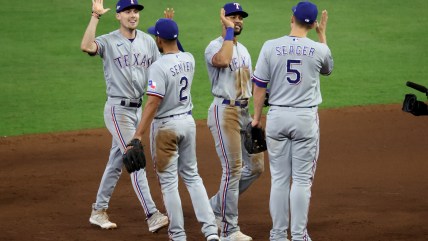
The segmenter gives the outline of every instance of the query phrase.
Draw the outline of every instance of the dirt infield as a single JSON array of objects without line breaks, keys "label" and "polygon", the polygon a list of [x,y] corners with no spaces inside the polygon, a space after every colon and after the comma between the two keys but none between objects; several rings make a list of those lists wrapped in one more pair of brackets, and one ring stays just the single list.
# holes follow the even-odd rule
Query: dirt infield
[{"label": "dirt infield", "polygon": [[[314,241],[335,240],[354,241],[373,240],[428,240],[428,117],[416,117],[402,112],[399,104],[320,111],[321,129],[321,150],[310,206],[309,233]],[[89,215],[108,156],[111,138],[106,128],[73,132],[0,138],[0,240],[168,240],[166,229],[154,235],[148,231],[143,212],[133,191],[128,175],[124,172],[116,188],[110,203],[109,213],[111,220],[118,224],[118,230],[102,230],[89,224]],[[265,158],[266,171],[256,183],[239,199],[239,221],[242,231],[257,240],[268,240],[271,223],[269,212],[270,173],[268,159]],[[212,138],[203,120],[198,123],[197,143],[198,167],[210,197],[218,188],[221,170],[215,151]],[[192,209],[188,192],[180,182],[180,191],[182,199],[188,240],[204,240]],[[153,169],[149,168],[148,177],[154,198],[160,210],[164,212],[160,190]]]}]

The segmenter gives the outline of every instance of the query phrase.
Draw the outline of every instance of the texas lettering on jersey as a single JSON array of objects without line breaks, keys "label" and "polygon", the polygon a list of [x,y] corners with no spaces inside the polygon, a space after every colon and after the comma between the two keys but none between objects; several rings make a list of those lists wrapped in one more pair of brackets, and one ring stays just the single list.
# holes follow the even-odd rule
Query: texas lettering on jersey
[{"label": "texas lettering on jersey", "polygon": [[232,71],[234,71],[240,68],[244,68],[244,67],[248,68],[249,66],[249,58],[248,60],[245,56],[241,56],[240,58],[233,57],[230,64],[229,65],[229,69]]},{"label": "texas lettering on jersey", "polygon": [[147,69],[153,62],[153,57],[149,57],[148,58],[146,54],[139,53],[135,53],[131,56],[129,55],[125,55],[114,58],[114,63],[120,68],[125,68],[131,66],[142,67]]}]

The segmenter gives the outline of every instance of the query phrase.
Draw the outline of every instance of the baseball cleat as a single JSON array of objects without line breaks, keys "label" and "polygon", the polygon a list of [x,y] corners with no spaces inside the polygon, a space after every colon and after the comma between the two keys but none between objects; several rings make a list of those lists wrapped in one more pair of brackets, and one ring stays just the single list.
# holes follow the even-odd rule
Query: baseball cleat
[{"label": "baseball cleat", "polygon": [[102,228],[103,229],[113,229],[117,228],[117,225],[116,224],[109,221],[109,218],[105,209],[98,210],[92,209],[91,215],[89,221],[91,224],[96,225]]},{"label": "baseball cleat", "polygon": [[237,231],[226,237],[221,237],[220,241],[252,241],[253,239],[251,237],[244,234],[240,231]]},{"label": "baseball cleat", "polygon": [[220,241],[219,236],[214,234],[215,235],[209,235],[206,240],[209,241],[219,241],[219,239]]},{"label": "baseball cleat", "polygon": [[151,217],[147,219],[147,222],[149,229],[150,232],[156,232],[160,229],[167,226],[169,223],[168,217],[158,211],[156,211]]}]

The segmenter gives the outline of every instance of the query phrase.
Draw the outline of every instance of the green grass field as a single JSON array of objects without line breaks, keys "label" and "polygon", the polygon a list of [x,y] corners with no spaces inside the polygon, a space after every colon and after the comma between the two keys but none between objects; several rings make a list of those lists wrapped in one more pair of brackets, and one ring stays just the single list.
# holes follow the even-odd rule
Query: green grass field
[{"label": "green grass field", "polygon": [[[80,51],[80,42],[90,17],[91,1],[85,0],[68,2],[48,0],[25,2],[19,1],[3,7],[0,11],[1,31],[0,44],[1,48],[0,69],[0,136],[20,135],[103,127],[103,108],[106,94],[100,57],[91,58]],[[315,0],[318,7],[329,11],[329,22],[327,31],[328,43],[333,53],[335,64],[334,72],[330,77],[322,79],[323,108],[332,108],[361,105],[401,103],[406,93],[415,93],[421,101],[426,101],[426,96],[405,86],[406,80],[428,86],[428,51],[426,47],[428,20],[428,0],[415,0],[410,2],[395,0],[337,0],[327,1]],[[219,1],[197,1],[185,0],[175,1],[139,0],[145,7],[140,16],[140,29],[145,30],[161,17],[164,7],[174,7],[180,30],[180,40],[186,49],[196,57],[196,75],[192,89],[192,94],[195,107],[194,112],[195,119],[204,119],[211,100],[210,88],[203,56],[204,50],[210,41],[220,35],[219,10],[225,2]],[[245,28],[239,40],[250,50],[254,65],[264,41],[289,34],[290,9],[297,1],[274,0],[268,1],[241,0],[241,4],[250,15],[245,21]],[[115,0],[104,0],[104,6],[114,9],[102,17],[97,31],[98,35],[118,29],[118,24],[114,17]],[[310,37],[316,37],[313,32]]]}]

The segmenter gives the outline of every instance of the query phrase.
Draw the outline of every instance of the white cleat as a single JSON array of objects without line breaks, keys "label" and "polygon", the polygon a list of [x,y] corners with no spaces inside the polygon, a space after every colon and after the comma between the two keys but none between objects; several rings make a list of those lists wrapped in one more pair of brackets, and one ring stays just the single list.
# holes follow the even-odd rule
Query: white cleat
[{"label": "white cleat", "polygon": [[167,226],[169,222],[168,217],[158,211],[156,211],[151,217],[147,219],[147,222],[149,229],[150,232],[156,232],[160,229]]},{"label": "white cleat", "polygon": [[251,237],[244,234],[240,231],[237,231],[226,237],[221,237],[220,241],[252,241],[253,239]]},{"label": "white cleat", "polygon": [[113,229],[117,228],[117,225],[116,224],[109,221],[109,218],[107,214],[106,209],[96,210],[93,207],[89,221],[91,224],[96,225],[102,228],[103,229]]},{"label": "white cleat", "polygon": [[219,236],[214,234],[215,235],[209,235],[206,240],[209,241],[219,241],[219,239],[220,241]]}]

